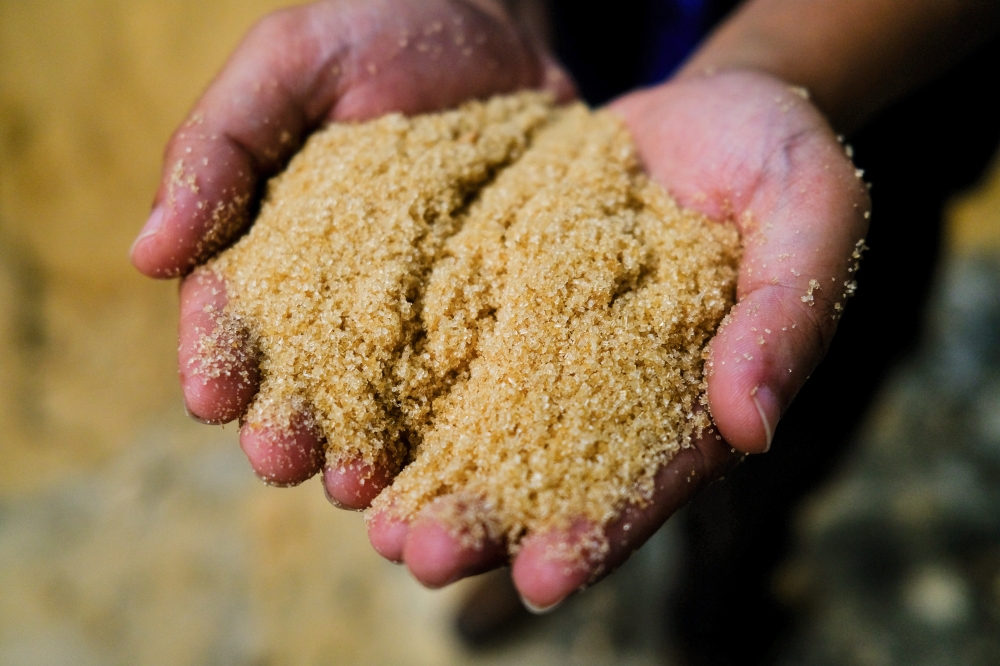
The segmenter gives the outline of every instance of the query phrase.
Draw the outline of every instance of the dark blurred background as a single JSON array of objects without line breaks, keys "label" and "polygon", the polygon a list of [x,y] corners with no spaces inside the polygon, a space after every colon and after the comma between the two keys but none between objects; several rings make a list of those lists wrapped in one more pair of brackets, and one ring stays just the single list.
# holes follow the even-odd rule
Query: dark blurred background
[{"label": "dark blurred background", "polygon": [[[511,622],[474,645],[454,631],[457,612],[480,585],[476,580],[438,593],[425,590],[369,549],[360,516],[330,509],[317,483],[280,491],[260,486],[237,448],[235,427],[207,428],[185,418],[174,372],[176,285],[142,280],[127,263],[128,244],[146,216],[158,176],[160,152],[174,126],[252,21],[284,2],[259,0],[32,0],[0,0],[0,491],[0,664],[522,664],[681,664],[677,591],[690,582],[686,561],[692,516],[671,521],[622,571],[543,618],[511,614]],[[947,205],[943,231],[928,309],[905,326],[914,343],[870,392],[862,428],[798,509],[765,585],[785,629],[760,650],[775,664],[996,664],[1000,662],[1000,172],[995,164]],[[636,54],[616,53],[636,82],[655,80],[675,55],[655,52],[640,68]],[[762,618],[735,616],[717,634],[733,638]],[[595,100],[614,92],[598,70],[589,86]],[[560,47],[567,58],[581,57],[564,33]],[[875,221],[879,220],[879,178],[874,173]],[[479,605],[499,607],[510,601],[501,594]],[[895,240],[888,238],[871,252],[889,252]],[[905,270],[897,280],[901,295],[909,287]],[[910,183],[916,203],[926,184]],[[983,137],[986,155],[996,140]]]}]

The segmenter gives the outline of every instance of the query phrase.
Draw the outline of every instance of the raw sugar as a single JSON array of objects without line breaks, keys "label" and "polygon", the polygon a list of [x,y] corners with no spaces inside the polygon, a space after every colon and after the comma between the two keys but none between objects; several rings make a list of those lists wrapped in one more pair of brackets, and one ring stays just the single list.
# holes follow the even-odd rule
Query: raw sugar
[{"label": "raw sugar", "polygon": [[614,116],[578,105],[557,108],[542,94],[525,93],[466,104],[457,110],[408,118],[393,114],[364,124],[331,126],[315,134],[282,174],[272,180],[256,223],[244,237],[210,264],[228,283],[227,319],[249,339],[260,359],[261,387],[245,418],[253,422],[287,427],[295,413],[305,415],[327,442],[328,465],[360,460],[402,471],[373,505],[408,519],[432,502],[460,532],[506,539],[512,549],[526,531],[566,525],[580,516],[604,525],[625,502],[643,502],[652,493],[654,471],[711,424],[703,403],[705,346],[732,303],[740,248],[736,228],[679,208],[666,192],[644,175],[626,129]]}]

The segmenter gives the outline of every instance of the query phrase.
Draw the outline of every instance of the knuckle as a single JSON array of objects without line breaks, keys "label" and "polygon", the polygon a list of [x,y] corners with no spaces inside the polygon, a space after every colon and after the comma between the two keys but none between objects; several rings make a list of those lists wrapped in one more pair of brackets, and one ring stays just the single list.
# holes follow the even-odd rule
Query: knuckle
[{"label": "knuckle", "polygon": [[[784,315],[799,327],[800,332],[808,341],[808,347],[812,349],[817,363],[825,354],[833,338],[839,317],[834,297],[818,286],[812,288],[812,284],[807,292],[800,284],[766,284],[759,287],[777,290],[779,302],[783,303]],[[809,297],[804,299],[803,294]]]},{"label": "knuckle", "polygon": [[804,303],[800,304],[799,308],[802,315],[803,326],[812,339],[813,346],[817,351],[817,362],[825,354],[831,343],[836,329],[837,320],[834,314],[833,302],[827,297],[817,295],[815,302],[811,305]]}]

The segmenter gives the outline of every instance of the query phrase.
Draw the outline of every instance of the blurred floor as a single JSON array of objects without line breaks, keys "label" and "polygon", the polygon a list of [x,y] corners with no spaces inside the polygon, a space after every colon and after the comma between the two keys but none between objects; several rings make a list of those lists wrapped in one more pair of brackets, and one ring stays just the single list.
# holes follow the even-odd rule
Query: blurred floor
[{"label": "blurred floor", "polygon": [[784,666],[948,666],[994,666],[1000,663],[1000,164],[995,163],[985,182],[950,205],[948,227],[951,251],[940,269],[918,350],[895,370],[872,407],[851,456],[833,480],[817,492],[799,513],[797,548],[775,580],[777,594],[799,612],[800,628],[778,661]]},{"label": "blurred floor", "polygon": [[[259,485],[236,447],[236,430],[203,427],[185,418],[174,372],[176,285],[141,279],[126,262],[128,244],[145,217],[157,181],[160,151],[171,131],[247,26],[279,2],[260,0],[79,0],[0,0],[0,457],[0,664],[303,664],[314,663],[469,664],[654,664],[662,646],[663,602],[675,558],[676,534],[669,527],[608,583],[580,596],[551,616],[527,622],[513,634],[516,640],[469,654],[455,639],[450,622],[463,587],[437,592],[424,591],[401,569],[380,560],[368,546],[360,516],[330,509],[316,482],[289,491]],[[953,282],[972,284],[942,293],[979,293],[1000,274],[997,263],[969,256],[1000,256],[1000,169],[994,169],[991,182],[955,206],[951,223]],[[801,551],[780,581],[786,597],[806,607],[811,636],[837,637],[845,627],[829,620],[850,606],[849,586],[832,591],[815,584],[825,578],[820,548],[831,511],[804,513]],[[896,408],[893,395],[941,386],[939,380],[901,379],[890,387],[865,442],[886,441],[886,432],[910,433],[884,414],[924,413],[924,407]],[[1000,405],[985,379],[960,395],[968,410],[947,412],[960,425],[978,417],[995,438]],[[925,427],[907,446],[932,445],[951,431]],[[996,379],[998,358],[987,354],[972,359]],[[950,574],[932,568],[925,579],[947,591]],[[823,663],[821,654],[795,649],[797,663]],[[940,334],[927,343],[932,356],[948,345]],[[845,478],[869,469],[862,452]],[[967,427],[959,444],[972,446]]]},{"label": "blurred floor", "polygon": [[851,456],[836,479],[814,495],[799,515],[799,546],[776,579],[778,594],[800,611],[801,626],[780,664],[820,666],[993,666],[1000,663],[1000,254],[952,257],[940,277],[921,350],[895,370],[873,408]]}]

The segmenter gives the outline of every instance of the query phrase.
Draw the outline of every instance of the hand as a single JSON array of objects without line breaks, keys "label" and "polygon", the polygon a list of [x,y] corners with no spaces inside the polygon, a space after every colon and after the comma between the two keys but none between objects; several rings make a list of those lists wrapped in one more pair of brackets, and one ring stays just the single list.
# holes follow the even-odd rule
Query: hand
[{"label": "hand", "polygon": [[[571,83],[554,61],[505,11],[500,0],[330,0],[269,15],[251,30],[170,141],[165,154],[163,175],[150,218],[132,247],[132,263],[150,277],[184,276],[240,234],[248,225],[264,182],[283,167],[311,131],[327,122],[371,119],[393,110],[411,114],[452,107],[467,99],[527,88],[546,88],[565,101],[574,95]],[[239,418],[256,392],[259,379],[255,362],[236,339],[233,358],[206,368],[197,351],[204,332],[222,334],[215,320],[226,304],[226,287],[218,277],[201,272],[182,281],[179,370],[187,407],[195,418],[219,424]],[[322,465],[322,442],[306,427],[293,427],[290,432],[261,431],[247,425],[241,429],[241,445],[259,476],[278,485],[296,484],[315,474]],[[364,507],[390,478],[386,470],[373,471],[350,466],[345,472],[327,470],[325,487],[333,500],[353,508]]]},{"label": "hand", "polygon": [[[714,342],[714,373],[709,379],[709,401],[725,442],[709,433],[696,448],[684,451],[660,472],[654,501],[646,508],[630,507],[605,530],[611,547],[577,568],[547,557],[552,549],[590,532],[584,523],[570,533],[528,534],[512,567],[522,596],[538,607],[548,606],[620,563],[700,487],[732,465],[741,453],[765,450],[781,411],[821,357],[835,326],[834,307],[843,290],[855,242],[864,236],[867,195],[821,115],[780,82],[760,74],[733,73],[707,79],[680,81],[623,98],[612,107],[630,126],[650,173],[683,203],[717,218],[731,217],[741,227],[747,247],[739,283],[740,303]],[[573,95],[562,70],[495,5],[485,2],[386,2],[328,2],[275,14],[252,31],[168,145],[163,181],[149,222],[133,248],[133,263],[148,276],[184,275],[246,227],[261,183],[283,165],[309,131],[328,120],[365,119],[393,109],[411,113],[453,106],[463,99],[526,87],[547,87],[563,100]],[[237,354],[226,368],[199,368],[197,345],[203,331],[215,328],[214,312],[225,308],[225,286],[214,275],[184,280],[181,292],[181,374],[188,410],[203,420],[222,423],[240,416],[256,390],[256,367],[249,357]],[[435,586],[502,563],[506,552],[498,545],[464,551],[430,515],[405,526],[373,516],[369,531],[374,547],[390,559],[405,561],[420,581]],[[322,466],[321,442],[306,427],[283,433],[242,428],[241,443],[259,476],[276,484],[300,483]],[[332,499],[349,507],[362,508],[391,478],[384,471],[349,467],[344,474],[325,469],[325,486]],[[456,18],[477,43],[467,57],[448,22]]]},{"label": "hand", "polygon": [[[609,107],[629,126],[648,172],[683,204],[716,219],[730,219],[739,226],[744,246],[735,307],[711,343],[708,383],[709,404],[721,438],[709,431],[694,448],[684,450],[658,473],[656,492],[649,506],[628,508],[604,530],[606,549],[594,548],[585,562],[571,566],[557,554],[573,544],[592,539],[592,526],[581,522],[570,531],[526,535],[513,564],[513,579],[523,597],[538,608],[550,607],[582,585],[592,582],[621,563],[700,488],[725,472],[745,454],[766,452],[781,415],[826,352],[849,293],[866,231],[870,205],[867,190],[824,118],[804,97],[804,92],[762,73],[746,71],[679,80],[620,98]],[[374,547],[391,559],[404,560],[421,581],[439,585],[498,564],[505,554],[498,546],[475,550],[461,548],[431,516],[418,518],[411,526],[399,525],[376,515],[368,530]]]}]

